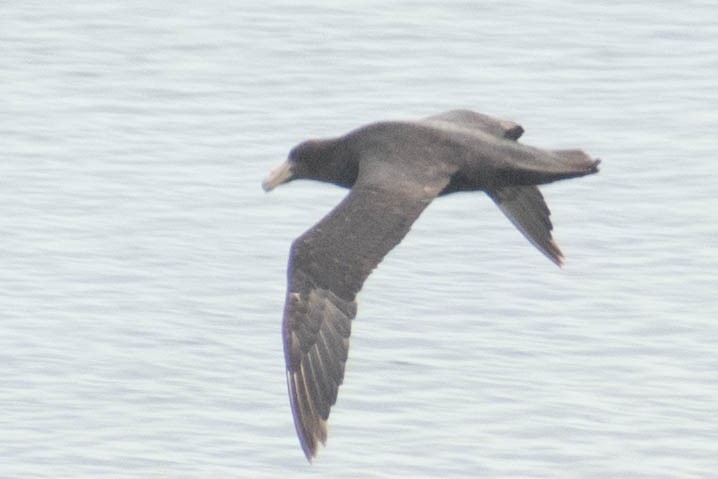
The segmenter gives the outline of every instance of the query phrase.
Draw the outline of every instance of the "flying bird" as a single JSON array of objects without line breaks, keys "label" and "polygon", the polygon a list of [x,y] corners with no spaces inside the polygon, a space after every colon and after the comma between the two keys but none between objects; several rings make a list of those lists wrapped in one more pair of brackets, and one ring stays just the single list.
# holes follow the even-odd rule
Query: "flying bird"
[{"label": "flying bird", "polygon": [[288,285],[282,329],[289,397],[295,426],[304,453],[309,461],[316,455],[319,443],[325,444],[327,436],[326,424],[344,375],[352,321],[357,311],[356,295],[371,272],[388,252],[402,240],[413,223],[435,197],[462,191],[484,191],[533,245],[557,265],[563,265],[564,256],[551,235],[550,212],[537,185],[597,173],[599,161],[580,150],[543,150],[517,142],[524,130],[520,125],[467,110],[454,110],[414,121],[382,121],[363,126],[340,137],[308,140],[293,148],[286,162],[270,172],[262,187],[267,191],[295,179],[311,179],[335,184],[350,189],[349,194],[326,216],[292,243],[288,268]]}]

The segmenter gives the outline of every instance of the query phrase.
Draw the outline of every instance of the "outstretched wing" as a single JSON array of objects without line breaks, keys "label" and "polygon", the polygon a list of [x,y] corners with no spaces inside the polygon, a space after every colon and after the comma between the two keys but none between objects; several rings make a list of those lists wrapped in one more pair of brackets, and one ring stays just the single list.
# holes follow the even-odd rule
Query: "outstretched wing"
[{"label": "outstretched wing", "polygon": [[283,322],[283,335],[289,395],[296,429],[303,449],[308,460],[316,454],[319,442],[324,443],[327,437],[326,424],[332,405],[336,402],[338,387],[342,383],[348,350],[351,322],[356,313],[355,297],[370,273],[390,250],[401,241],[422,211],[448,182],[448,177],[432,180],[433,184],[391,189],[358,182],[346,198],[322,220],[294,242],[291,249],[288,276],[288,289]]}]

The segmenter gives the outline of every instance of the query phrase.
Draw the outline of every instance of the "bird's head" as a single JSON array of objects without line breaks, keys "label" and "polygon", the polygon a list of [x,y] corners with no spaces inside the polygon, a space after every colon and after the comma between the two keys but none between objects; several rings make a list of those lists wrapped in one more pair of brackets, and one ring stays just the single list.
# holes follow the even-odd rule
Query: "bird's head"
[{"label": "bird's head", "polygon": [[272,170],[262,184],[263,189],[268,192],[280,185],[296,179],[310,179],[332,183],[350,188],[356,177],[356,167],[352,168],[354,162],[348,161],[338,140],[331,139],[329,140],[307,140],[294,147],[290,152],[287,160]]}]

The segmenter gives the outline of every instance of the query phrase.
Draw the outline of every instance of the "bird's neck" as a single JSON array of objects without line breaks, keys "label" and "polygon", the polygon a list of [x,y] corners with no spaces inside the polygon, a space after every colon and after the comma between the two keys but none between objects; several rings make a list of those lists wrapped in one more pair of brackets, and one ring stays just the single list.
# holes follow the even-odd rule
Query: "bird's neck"
[{"label": "bird's neck", "polygon": [[319,180],[329,182],[347,188],[351,188],[356,180],[358,172],[358,163],[347,143],[341,139],[332,139],[328,140],[318,140],[315,146],[317,150],[316,154],[326,161],[322,176]]}]

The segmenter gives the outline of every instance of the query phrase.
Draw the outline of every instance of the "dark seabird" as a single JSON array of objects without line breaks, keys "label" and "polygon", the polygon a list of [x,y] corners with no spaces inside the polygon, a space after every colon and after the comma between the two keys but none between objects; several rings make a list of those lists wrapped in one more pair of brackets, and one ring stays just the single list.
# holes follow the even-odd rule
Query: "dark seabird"
[{"label": "dark seabird", "polygon": [[323,219],[294,241],[291,247],[288,270],[288,287],[282,328],[289,396],[296,429],[305,455],[310,461],[327,437],[326,424],[344,374],[352,322],[357,310],[355,298],[367,277],[387,253],[402,240],[415,220],[435,197],[461,191],[485,191],[528,240],[557,265],[563,264],[563,255],[551,235],[550,211],[536,185],[597,173],[599,161],[580,150],[544,150],[517,143],[524,129],[517,124],[466,110],[456,110],[415,121],[388,121],[369,124],[340,137],[305,141],[291,150],[288,160],[270,173],[262,186],[268,191],[283,183],[296,179],[319,180],[352,189],[348,195]]}]

